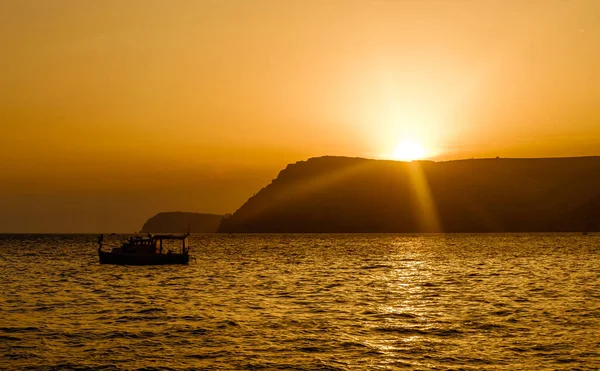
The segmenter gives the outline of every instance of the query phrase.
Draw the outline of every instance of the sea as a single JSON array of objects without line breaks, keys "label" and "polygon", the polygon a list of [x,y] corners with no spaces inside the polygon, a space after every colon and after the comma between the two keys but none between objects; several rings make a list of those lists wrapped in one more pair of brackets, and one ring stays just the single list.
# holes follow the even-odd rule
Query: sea
[{"label": "sea", "polygon": [[[99,265],[96,235],[0,235],[0,369],[8,370],[600,370],[600,234],[334,234],[236,235],[204,234],[190,237],[192,261],[186,266],[125,266]],[[105,236],[105,246],[118,246],[128,235]]]}]

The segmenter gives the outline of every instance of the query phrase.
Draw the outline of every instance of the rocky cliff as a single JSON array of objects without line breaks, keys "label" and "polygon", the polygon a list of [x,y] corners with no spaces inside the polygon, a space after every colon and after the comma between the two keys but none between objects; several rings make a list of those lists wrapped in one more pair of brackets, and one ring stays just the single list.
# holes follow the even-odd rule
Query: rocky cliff
[{"label": "rocky cliff", "polygon": [[411,163],[339,157],[319,157],[289,165],[266,187],[251,198],[230,217],[223,220],[219,232],[230,232],[500,232],[585,231],[600,230],[600,157],[529,159],[480,159],[440,162],[420,161]]}]

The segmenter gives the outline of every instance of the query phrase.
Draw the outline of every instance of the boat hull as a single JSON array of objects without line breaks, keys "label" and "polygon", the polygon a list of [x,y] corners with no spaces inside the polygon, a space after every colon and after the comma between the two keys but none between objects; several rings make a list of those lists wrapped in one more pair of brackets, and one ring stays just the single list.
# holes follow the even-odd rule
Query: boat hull
[{"label": "boat hull", "polygon": [[145,255],[121,254],[116,254],[99,250],[98,252],[101,265],[102,264],[129,265],[157,265],[180,264],[189,264],[189,255],[185,254],[167,254]]}]

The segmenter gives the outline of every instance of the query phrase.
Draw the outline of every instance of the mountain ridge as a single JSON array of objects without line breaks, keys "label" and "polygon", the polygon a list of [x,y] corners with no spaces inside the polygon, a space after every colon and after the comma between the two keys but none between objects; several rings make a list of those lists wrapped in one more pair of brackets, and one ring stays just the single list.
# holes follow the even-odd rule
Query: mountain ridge
[{"label": "mountain ridge", "polygon": [[600,217],[593,211],[600,198],[600,156],[543,158],[496,158],[456,160],[439,162],[427,161],[404,162],[333,156],[322,156],[287,165],[272,182],[246,201],[236,212],[222,222],[219,228],[220,232],[440,232],[537,232],[597,230],[600,226]]}]

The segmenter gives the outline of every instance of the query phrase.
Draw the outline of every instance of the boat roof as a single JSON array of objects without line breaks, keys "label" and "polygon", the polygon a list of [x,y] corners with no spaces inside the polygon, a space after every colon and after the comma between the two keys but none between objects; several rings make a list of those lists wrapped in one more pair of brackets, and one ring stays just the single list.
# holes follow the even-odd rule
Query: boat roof
[{"label": "boat roof", "polygon": [[188,238],[189,234],[181,235],[163,234],[165,235],[152,235],[151,238],[161,240],[169,239],[176,240],[183,240]]},{"label": "boat roof", "polygon": [[181,235],[166,234],[150,235],[146,236],[139,236],[133,237],[133,240],[184,240],[188,238],[189,234]]}]

